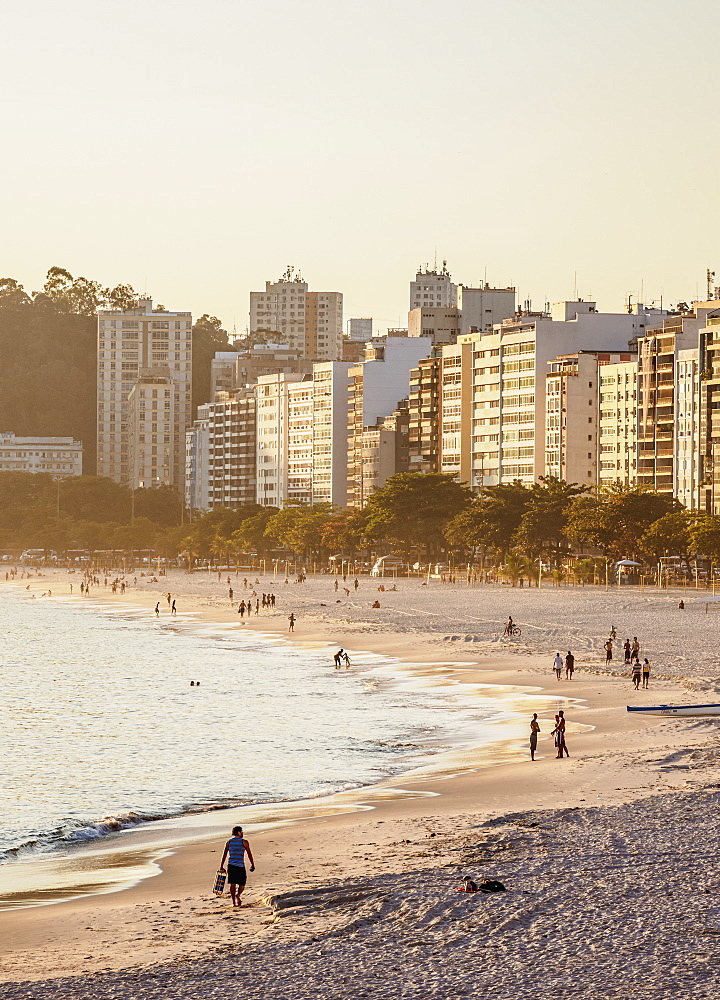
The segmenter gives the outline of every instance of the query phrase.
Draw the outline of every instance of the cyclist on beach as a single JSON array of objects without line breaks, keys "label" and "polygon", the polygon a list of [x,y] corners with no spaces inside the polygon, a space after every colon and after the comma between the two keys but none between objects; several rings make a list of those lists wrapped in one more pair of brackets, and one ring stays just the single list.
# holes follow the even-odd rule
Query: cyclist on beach
[{"label": "cyclist on beach", "polygon": [[508,621],[505,627],[504,631],[504,635],[507,636],[511,635],[514,627],[514,622],[511,615],[509,616]]}]

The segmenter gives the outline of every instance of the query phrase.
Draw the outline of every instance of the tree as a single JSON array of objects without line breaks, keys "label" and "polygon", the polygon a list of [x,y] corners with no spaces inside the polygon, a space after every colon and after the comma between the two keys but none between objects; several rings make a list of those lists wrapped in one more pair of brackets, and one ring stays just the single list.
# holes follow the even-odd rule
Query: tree
[{"label": "tree", "polygon": [[514,543],[516,535],[529,500],[529,491],[519,480],[512,483],[483,487],[471,504],[450,521],[445,530],[445,536],[453,547],[489,548],[504,562],[508,552]]},{"label": "tree", "polygon": [[599,488],[586,496],[579,496],[571,501],[565,528],[567,536],[574,541],[599,548],[607,555],[612,554],[619,557],[634,555],[639,551],[639,539],[646,528],[665,514],[677,508],[677,502],[671,497],[661,495],[641,486],[627,487],[619,483],[611,486]]},{"label": "tree", "polygon": [[290,504],[269,518],[264,534],[299,555],[308,554],[322,549],[323,545],[322,530],[332,511],[331,504],[319,504],[312,507],[297,504]]},{"label": "tree", "polygon": [[227,332],[222,328],[221,320],[214,316],[204,314],[193,324],[192,333],[193,367],[192,376],[192,401],[193,415],[196,415],[197,406],[210,401],[211,385],[211,363],[216,352],[234,350],[228,342]]},{"label": "tree", "polygon": [[519,550],[534,559],[542,555],[557,557],[565,548],[565,538],[564,533],[570,501],[585,492],[585,488],[565,482],[554,477],[540,477],[539,481],[532,484],[529,490],[526,505],[513,539]]},{"label": "tree", "polygon": [[707,556],[714,564],[720,562],[720,517],[708,514],[696,518],[688,530],[688,541],[690,549],[700,555]]},{"label": "tree", "polygon": [[639,543],[642,550],[651,554],[657,559],[664,555],[679,555],[689,571],[688,551],[691,544],[691,528],[696,518],[694,513],[683,510],[676,510],[662,516],[647,527],[639,539]]},{"label": "tree", "polygon": [[457,483],[452,475],[429,473],[399,473],[390,477],[384,486],[371,495],[365,506],[366,530],[368,538],[390,541],[406,552],[418,547],[428,553],[435,552],[443,540],[443,533],[448,523],[469,506],[472,500],[472,494],[466,485]]}]

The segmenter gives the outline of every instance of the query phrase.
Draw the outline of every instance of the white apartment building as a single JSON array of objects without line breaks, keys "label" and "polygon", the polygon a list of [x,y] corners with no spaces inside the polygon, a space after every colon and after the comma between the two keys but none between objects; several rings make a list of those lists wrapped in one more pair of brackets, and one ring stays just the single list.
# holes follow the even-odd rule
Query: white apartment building
[{"label": "white apartment building", "polygon": [[486,333],[492,332],[493,326],[514,316],[516,311],[516,292],[514,287],[502,288],[492,288],[486,283],[481,287],[466,287],[460,284],[457,289],[457,306],[460,316],[460,333],[465,334],[475,331]]},{"label": "white apartment building", "polygon": [[310,503],[312,499],[312,380],[308,376],[281,373],[260,377],[256,387],[256,503],[265,506],[283,507],[290,499]]},{"label": "white apartment building", "polygon": [[618,481],[627,486],[635,486],[637,479],[637,389],[638,363],[636,358],[602,364],[598,370],[598,485],[609,486]]},{"label": "white apartment building", "polygon": [[[140,300],[136,308],[125,311],[105,310],[98,311],[97,395],[97,470],[99,476],[106,476],[133,489],[139,487],[141,480],[146,486],[162,484],[170,486],[183,485],[185,460],[185,434],[190,420],[192,364],[192,318],[190,313],[153,310],[151,298]],[[142,403],[160,399],[152,394],[152,380],[139,389],[130,407],[130,393],[137,382],[146,379],[165,380],[162,387],[163,406],[154,411],[164,418],[145,422]],[[136,475],[138,469],[152,469],[152,474]],[[160,382],[155,382],[155,393],[160,392]],[[131,410],[137,424],[130,425]],[[132,467],[130,461],[131,446],[133,450]],[[145,413],[154,408],[145,405]]]},{"label": "white apartment building", "polygon": [[[546,379],[548,362],[559,356],[582,350],[627,352],[629,342],[644,332],[648,316],[641,308],[633,313],[599,314],[594,303],[578,301],[555,303],[550,313],[523,314],[500,324],[488,335],[472,334],[459,338],[459,343],[473,343],[472,375],[462,383],[471,389],[471,400],[463,392],[463,403],[470,406],[471,422],[469,447],[461,449],[470,456],[470,484],[475,487],[513,481],[533,482],[545,473],[546,433]],[[587,396],[588,422],[584,436],[587,452],[595,451],[595,442],[591,439],[596,415],[592,393]]]},{"label": "white apartment building", "polygon": [[78,476],[82,475],[82,443],[70,437],[27,437],[17,436],[12,432],[0,432],[0,470],[36,473],[47,473],[57,477]]},{"label": "white apartment building", "polygon": [[312,503],[328,502],[344,508],[347,504],[347,474],[348,466],[347,415],[349,395],[349,371],[352,365],[343,361],[314,364],[312,378],[313,395],[312,418]]},{"label": "white apartment building", "polygon": [[447,268],[445,260],[441,271],[430,270],[428,265],[423,269],[418,270],[414,281],[410,281],[410,310],[417,308],[448,308],[457,306],[457,286],[452,282],[452,278]]},{"label": "white apartment building", "polygon": [[193,510],[204,511],[209,509],[209,464],[210,422],[209,403],[198,407],[197,418],[186,434],[185,497],[185,505],[192,515]]},{"label": "white apartment building", "polygon": [[339,360],[342,356],[343,328],[343,295],[339,292],[310,292],[307,283],[289,267],[282,278],[274,282],[266,282],[265,292],[250,292],[250,334],[262,330],[281,333],[288,347],[298,351],[301,356],[315,360]]},{"label": "white apartment building", "polygon": [[674,431],[674,496],[689,510],[701,509],[702,503],[700,492],[700,384],[699,347],[678,351],[675,366],[675,387],[676,397]]},{"label": "white apartment building", "polygon": [[[176,465],[180,439],[185,442],[185,432],[179,440],[175,431],[174,385],[170,374],[142,374],[133,384],[128,395],[126,404],[127,424],[127,476],[132,489],[170,486],[183,481],[178,475]],[[184,470],[184,453],[183,449],[183,474]]]}]

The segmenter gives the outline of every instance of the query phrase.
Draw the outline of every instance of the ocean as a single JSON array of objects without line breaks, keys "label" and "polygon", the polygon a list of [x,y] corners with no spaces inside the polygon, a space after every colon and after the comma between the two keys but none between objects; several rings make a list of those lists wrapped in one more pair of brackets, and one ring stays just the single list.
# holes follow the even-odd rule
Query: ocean
[{"label": "ocean", "polygon": [[503,705],[472,706],[445,689],[417,690],[393,673],[393,662],[368,654],[354,654],[351,671],[333,669],[332,650],[289,643],[231,626],[203,624],[188,616],[156,618],[145,609],[81,599],[32,599],[16,588],[0,589],[0,669],[3,709],[0,730],[0,861],[8,863],[51,855],[114,832],[154,820],[237,805],[318,797],[338,790],[371,784],[417,766],[444,748],[474,742],[480,726],[506,714]]}]

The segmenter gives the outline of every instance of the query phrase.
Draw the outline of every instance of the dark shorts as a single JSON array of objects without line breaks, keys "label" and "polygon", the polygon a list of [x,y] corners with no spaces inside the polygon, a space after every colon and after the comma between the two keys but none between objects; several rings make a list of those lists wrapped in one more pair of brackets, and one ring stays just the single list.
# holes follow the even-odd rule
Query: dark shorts
[{"label": "dark shorts", "polygon": [[245,885],[247,880],[246,868],[244,866],[228,865],[227,873],[228,875],[228,884]]},{"label": "dark shorts", "polygon": [[534,750],[537,749],[537,745],[538,739],[537,733],[532,733],[530,736],[530,748]]}]

